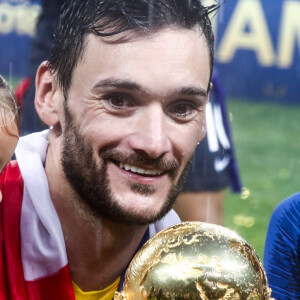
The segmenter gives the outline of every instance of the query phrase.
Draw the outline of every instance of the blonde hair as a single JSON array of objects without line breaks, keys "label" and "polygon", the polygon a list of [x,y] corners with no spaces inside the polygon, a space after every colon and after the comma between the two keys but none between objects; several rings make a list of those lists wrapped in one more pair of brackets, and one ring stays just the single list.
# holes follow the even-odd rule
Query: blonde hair
[{"label": "blonde hair", "polygon": [[4,128],[8,134],[10,134],[15,135],[10,132],[9,131],[8,126],[11,122],[15,122],[15,124],[18,130],[19,135],[20,133],[19,114],[19,110],[17,104],[16,96],[2,76],[0,74],[0,128]]}]

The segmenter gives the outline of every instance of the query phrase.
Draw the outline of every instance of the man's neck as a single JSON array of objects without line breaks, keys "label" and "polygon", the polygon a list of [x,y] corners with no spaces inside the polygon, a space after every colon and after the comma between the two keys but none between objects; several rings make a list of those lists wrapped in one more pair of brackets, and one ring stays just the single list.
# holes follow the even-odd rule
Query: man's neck
[{"label": "man's neck", "polygon": [[[119,277],[120,277],[135,253],[146,229],[145,227],[141,227],[137,230],[127,228],[102,220],[92,225],[72,217],[63,217],[61,212],[59,215],[61,222],[65,239],[67,253],[72,280],[83,290],[87,291],[103,289],[111,284]],[[69,213],[63,213],[63,215],[73,215]]]},{"label": "man's neck", "polygon": [[50,144],[47,152],[47,156],[45,168],[49,185],[50,195],[60,220],[65,240],[67,254],[72,280],[84,291],[98,290],[106,287],[114,282],[121,275],[135,253],[141,240],[148,226],[130,226],[113,222],[95,215],[89,210],[70,186],[63,174],[59,158],[59,144],[56,138],[51,140],[50,136]]}]

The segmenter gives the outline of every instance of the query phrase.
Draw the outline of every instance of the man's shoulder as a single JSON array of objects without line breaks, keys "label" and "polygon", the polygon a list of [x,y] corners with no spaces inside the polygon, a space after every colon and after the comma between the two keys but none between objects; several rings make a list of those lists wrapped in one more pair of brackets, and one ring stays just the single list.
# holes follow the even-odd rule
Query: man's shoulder
[{"label": "man's shoulder", "polygon": [[268,228],[267,235],[266,244],[269,245],[276,243],[282,244],[282,247],[292,249],[296,248],[297,250],[300,246],[300,193],[291,196],[283,201],[276,207],[271,216]]},{"label": "man's shoulder", "polygon": [[278,205],[275,209],[272,215],[272,218],[281,219],[281,220],[286,219],[286,218],[291,220],[289,221],[295,220],[293,221],[298,220],[300,223],[300,192],[291,196],[284,200],[280,203]]}]

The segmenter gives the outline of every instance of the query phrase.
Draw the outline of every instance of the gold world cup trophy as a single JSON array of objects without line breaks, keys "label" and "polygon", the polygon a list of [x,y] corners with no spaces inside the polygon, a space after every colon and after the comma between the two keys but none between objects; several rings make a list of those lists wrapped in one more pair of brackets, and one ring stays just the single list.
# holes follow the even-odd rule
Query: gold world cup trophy
[{"label": "gold world cup trophy", "polygon": [[252,246],[234,232],[221,226],[199,222],[185,222],[170,227],[160,232],[150,239],[134,257],[125,275],[123,291],[115,294],[114,300],[140,300],[194,299],[205,300],[216,299],[220,300],[231,299],[236,300],[241,299],[254,300],[271,300],[271,290],[268,286],[266,274],[262,265]]}]

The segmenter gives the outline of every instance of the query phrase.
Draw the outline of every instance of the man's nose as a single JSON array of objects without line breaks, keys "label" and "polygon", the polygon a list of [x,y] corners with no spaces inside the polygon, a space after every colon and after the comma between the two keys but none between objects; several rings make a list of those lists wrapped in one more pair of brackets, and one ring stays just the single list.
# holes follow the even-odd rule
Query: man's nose
[{"label": "man's nose", "polygon": [[144,108],[142,112],[139,113],[137,118],[135,122],[134,134],[131,135],[130,140],[130,147],[136,151],[145,153],[149,158],[158,158],[171,151],[171,142],[169,136],[170,132],[169,131],[169,121],[167,116],[160,105],[156,105],[154,104]]}]

